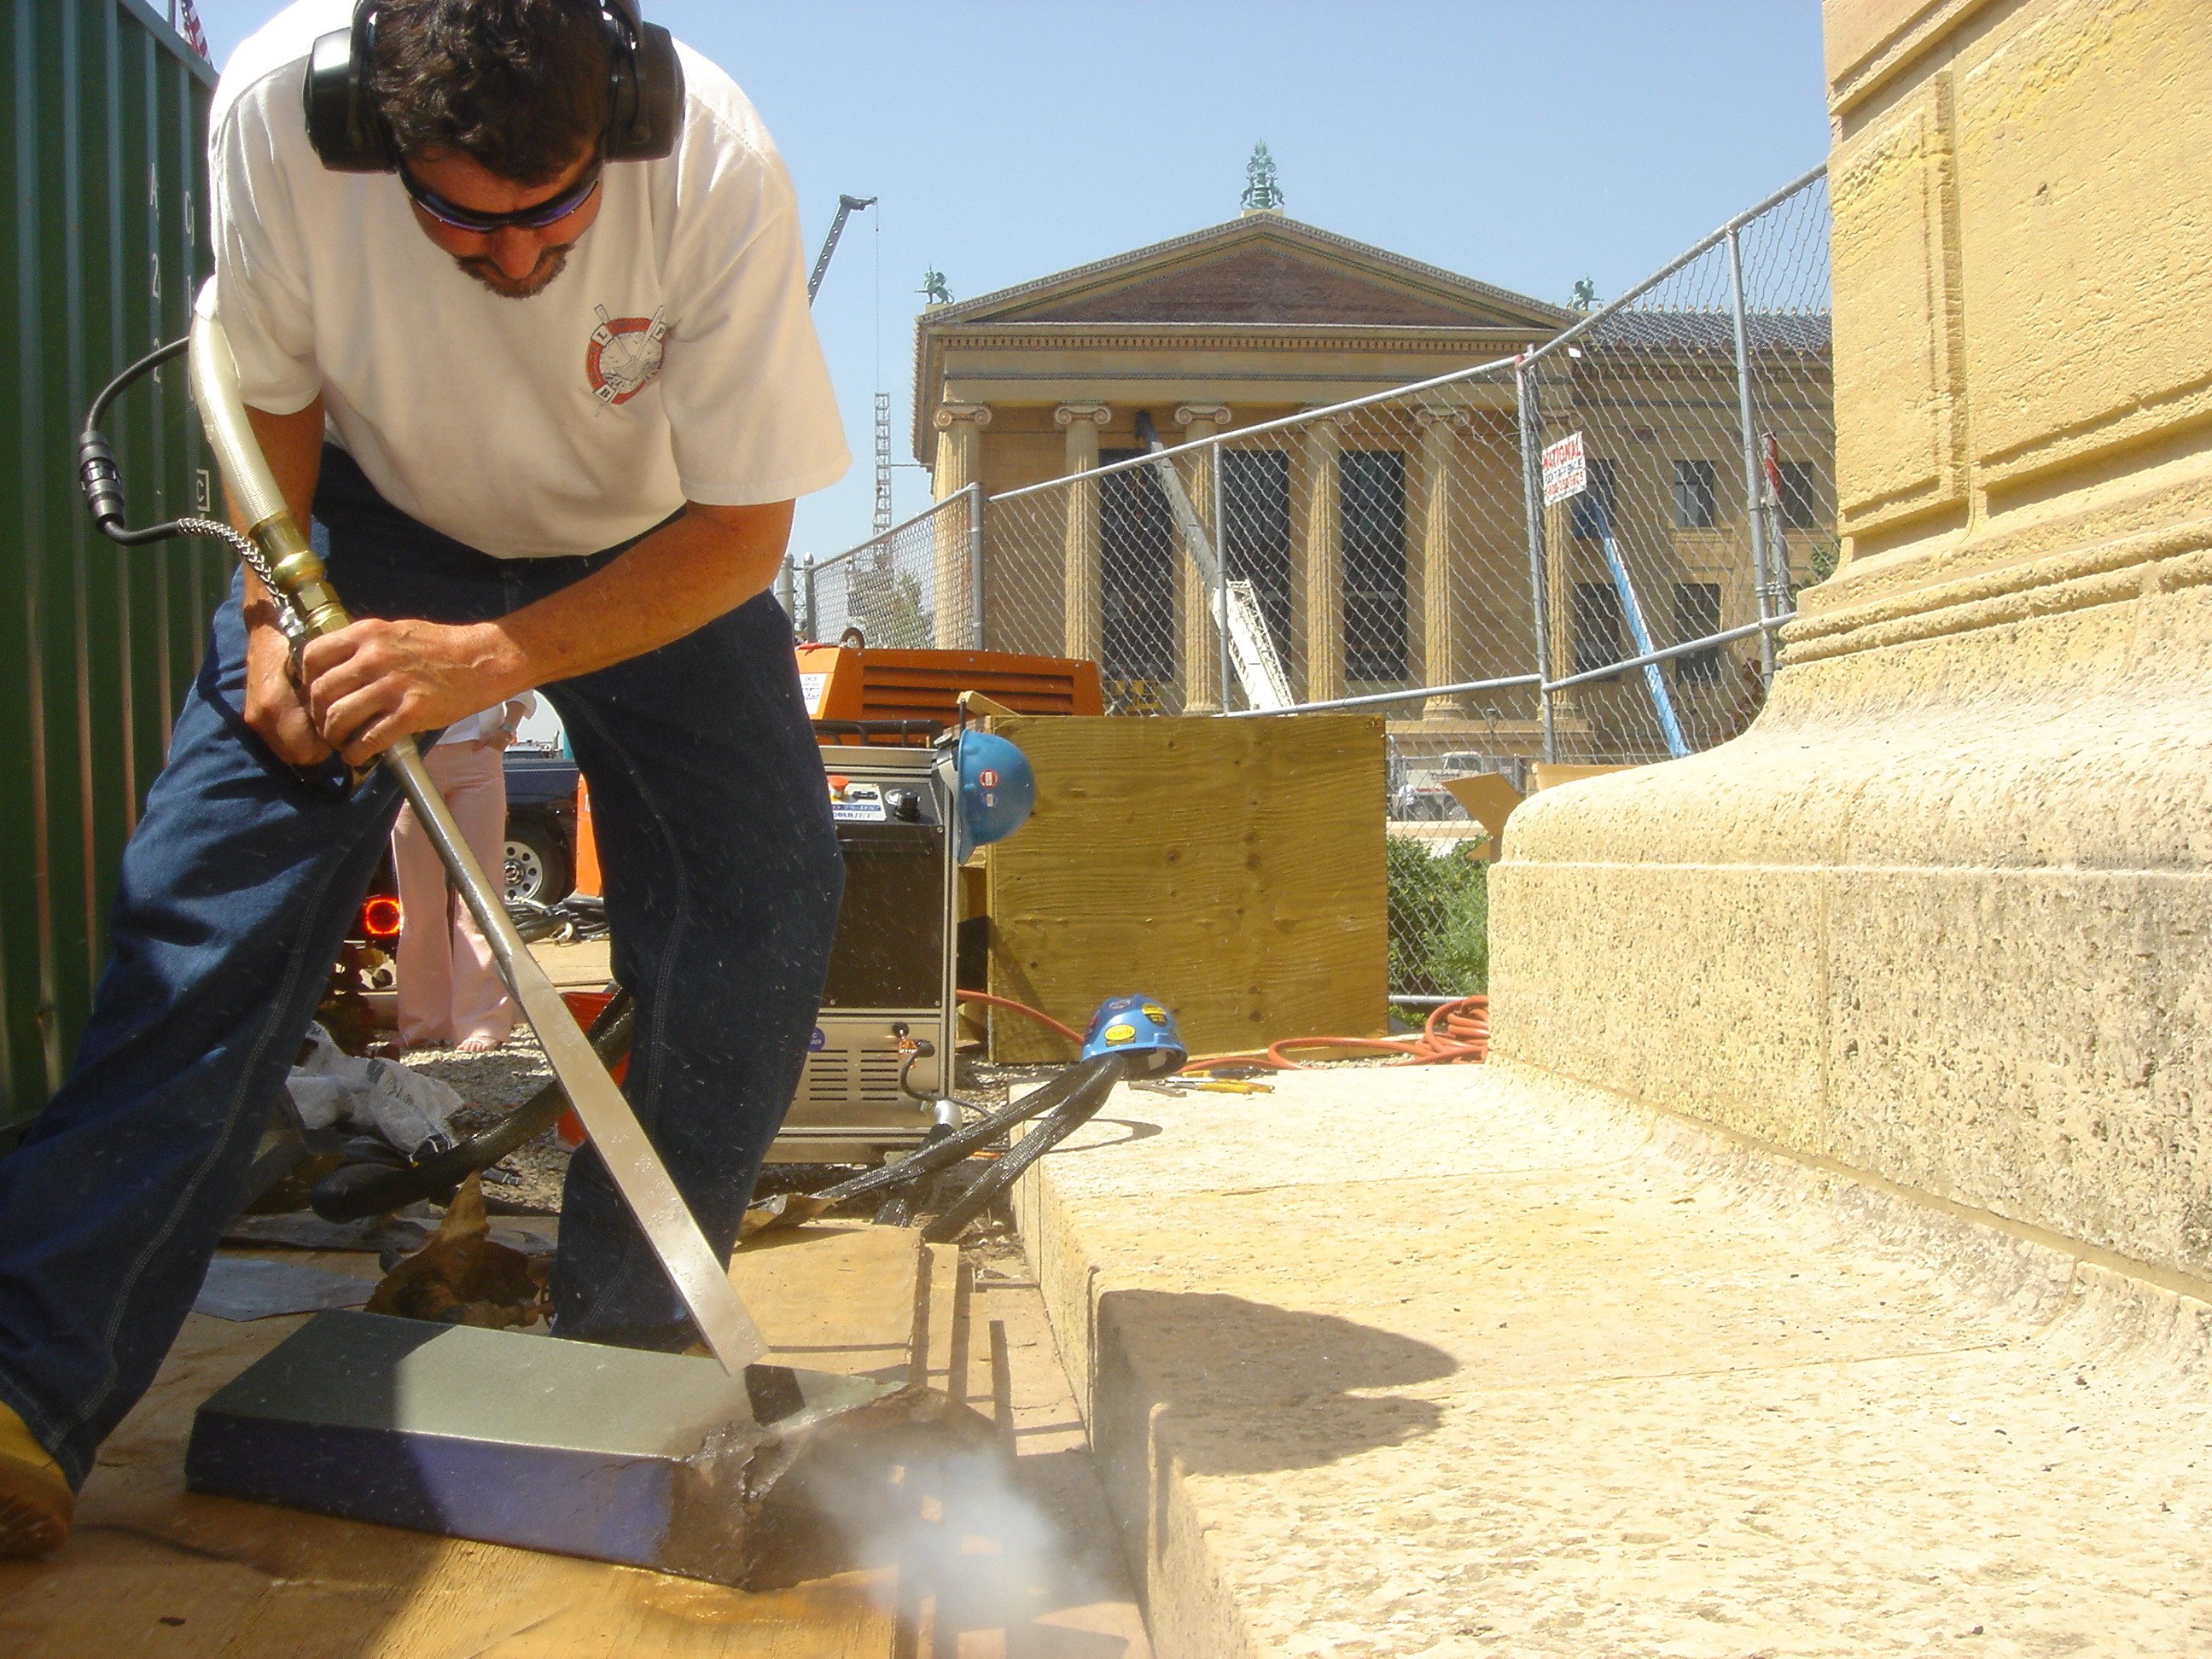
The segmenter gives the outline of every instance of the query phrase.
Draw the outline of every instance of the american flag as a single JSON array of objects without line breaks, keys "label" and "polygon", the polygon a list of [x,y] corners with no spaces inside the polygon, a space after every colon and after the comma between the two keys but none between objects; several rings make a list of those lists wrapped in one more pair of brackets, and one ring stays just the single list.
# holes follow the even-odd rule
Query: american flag
[{"label": "american flag", "polygon": [[192,0],[179,0],[178,21],[180,31],[190,46],[204,59],[212,60],[209,45]]}]

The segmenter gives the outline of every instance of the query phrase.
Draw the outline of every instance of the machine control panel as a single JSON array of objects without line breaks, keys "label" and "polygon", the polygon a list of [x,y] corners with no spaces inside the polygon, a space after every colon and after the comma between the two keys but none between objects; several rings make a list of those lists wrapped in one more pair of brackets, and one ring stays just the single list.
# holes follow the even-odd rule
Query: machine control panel
[{"label": "machine control panel", "polygon": [[928,1098],[950,1079],[943,1061],[955,1041],[953,1003],[956,885],[946,803],[932,750],[918,746],[853,744],[823,746],[823,775],[846,875],[836,941],[800,1087],[772,1155],[783,1159],[863,1157],[920,1142],[934,1121]]},{"label": "machine control panel", "polygon": [[835,819],[839,822],[884,822],[887,818],[881,785],[872,781],[853,780],[841,774],[830,773],[826,780]]},{"label": "machine control panel", "polygon": [[832,771],[825,775],[835,819],[841,823],[864,823],[917,824],[935,823],[936,815],[924,789],[919,786],[853,777]]}]

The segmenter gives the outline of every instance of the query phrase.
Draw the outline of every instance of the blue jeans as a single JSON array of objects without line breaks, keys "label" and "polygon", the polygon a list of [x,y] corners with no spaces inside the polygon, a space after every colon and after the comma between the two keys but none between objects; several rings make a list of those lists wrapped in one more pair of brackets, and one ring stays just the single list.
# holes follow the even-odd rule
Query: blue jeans
[{"label": "blue jeans", "polygon": [[[0,1170],[0,1395],[81,1485],[100,1443],[150,1384],[194,1297],[222,1232],[245,1199],[244,1177],[398,809],[397,787],[381,769],[349,798],[310,791],[243,723],[245,632],[234,587],[122,865],[106,966],[68,1080]],[[540,688],[561,714],[591,791],[617,977],[638,994],[628,1096],[714,1247],[731,1249],[758,1168],[797,1087],[823,983],[844,877],[784,613],[764,594],[671,645],[603,671]],[[553,592],[621,556],[508,561],[488,557],[416,523],[378,496],[347,455],[326,448],[317,502],[335,586],[357,616],[489,620]],[[592,1152],[571,1162],[553,1284],[556,1334],[668,1348],[692,1340],[688,1316]]]}]

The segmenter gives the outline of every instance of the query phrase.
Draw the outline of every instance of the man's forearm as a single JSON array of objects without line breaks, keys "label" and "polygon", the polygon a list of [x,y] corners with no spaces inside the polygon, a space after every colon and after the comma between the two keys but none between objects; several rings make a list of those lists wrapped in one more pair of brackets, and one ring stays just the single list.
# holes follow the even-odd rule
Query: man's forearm
[{"label": "man's forearm", "polygon": [[407,619],[367,619],[308,643],[301,655],[316,730],[357,765],[404,734],[441,726],[535,687],[601,669],[679,639],[765,590],[774,577],[789,533],[792,502],[737,508],[690,504],[684,516],[651,534],[592,575],[514,613],[483,623],[441,624]]},{"label": "man's forearm", "polygon": [[684,516],[649,536],[595,574],[507,617],[463,631],[491,688],[501,697],[611,665],[679,639],[766,590],[774,580],[787,541],[793,506],[789,502],[737,510],[691,506]]},{"label": "man's forearm", "polygon": [[[485,671],[496,676],[501,697],[617,663],[681,637],[762,592],[771,583],[788,539],[792,503],[731,508],[690,504],[684,514],[586,580],[478,629],[472,653]],[[319,476],[325,427],[324,405],[319,398],[305,409],[281,416],[248,407],[247,417],[286,503],[303,529],[308,525]],[[275,621],[274,601],[248,569],[246,599],[250,619]]]}]

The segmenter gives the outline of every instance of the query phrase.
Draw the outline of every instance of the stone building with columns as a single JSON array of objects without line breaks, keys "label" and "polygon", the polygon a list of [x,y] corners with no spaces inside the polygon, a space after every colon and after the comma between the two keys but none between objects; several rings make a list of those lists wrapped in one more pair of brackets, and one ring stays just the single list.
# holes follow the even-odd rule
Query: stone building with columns
[{"label": "stone building with columns", "polygon": [[[941,499],[978,482],[989,497],[1081,474],[1139,453],[1141,422],[1170,445],[1231,433],[1508,356],[1543,342],[1575,319],[1573,312],[1259,210],[1229,222],[923,313],[917,325],[914,442]],[[1527,524],[1512,381],[1500,375],[1224,445],[1220,470],[1186,468],[1186,484],[1202,520],[1219,526],[1231,574],[1249,580],[1295,695],[1305,701],[1526,673],[1533,659]],[[993,501],[981,543],[985,640],[991,647],[1094,657],[1116,706],[1168,712],[1213,713],[1223,695],[1215,628],[1157,486],[1139,470]],[[1613,395],[1595,416],[1615,488],[1671,495],[1670,455],[1728,472],[1728,451],[1682,433],[1681,409],[1733,402],[1733,362],[1723,349],[1710,365],[1708,397],[1656,397],[1648,410]],[[1730,626],[1755,614],[1748,572],[1706,573],[1727,501],[1716,500],[1706,520],[1667,534],[1659,610]],[[1437,750],[1475,745],[1528,752],[1535,732],[1534,694],[1435,697],[1394,709],[1393,730]],[[1602,622],[1586,602],[1607,582],[1600,556],[1561,519],[1549,573],[1556,661],[1595,648],[1574,633]],[[1569,743],[1601,727],[1608,702],[1633,705],[1633,690],[1606,685],[1562,701]]]}]

